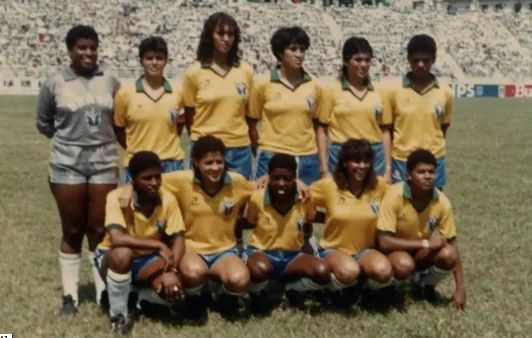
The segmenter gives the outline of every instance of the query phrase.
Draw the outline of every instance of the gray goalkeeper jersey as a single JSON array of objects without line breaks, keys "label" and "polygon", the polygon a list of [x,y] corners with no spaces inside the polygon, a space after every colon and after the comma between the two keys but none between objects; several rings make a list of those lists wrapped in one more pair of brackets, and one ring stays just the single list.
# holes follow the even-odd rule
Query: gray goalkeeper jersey
[{"label": "gray goalkeeper jersey", "polygon": [[113,97],[119,86],[118,80],[107,71],[98,67],[91,78],[79,76],[69,67],[61,70],[47,79],[41,88],[38,100],[37,113],[37,128],[43,134],[52,139],[52,148],[59,148],[74,146],[82,147],[106,145],[115,142],[116,138],[113,129],[112,115],[113,103]]}]

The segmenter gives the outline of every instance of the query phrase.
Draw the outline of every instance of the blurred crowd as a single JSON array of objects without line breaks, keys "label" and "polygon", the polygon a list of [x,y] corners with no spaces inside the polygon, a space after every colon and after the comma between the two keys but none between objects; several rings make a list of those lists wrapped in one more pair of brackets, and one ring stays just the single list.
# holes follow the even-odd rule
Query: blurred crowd
[{"label": "blurred crowd", "polygon": [[234,16],[241,28],[243,58],[252,65],[257,73],[265,72],[275,64],[269,43],[272,32],[280,26],[301,25],[311,37],[311,47],[308,51],[305,66],[309,72],[322,76],[336,76],[341,63],[341,47],[343,40],[352,35],[364,36],[372,44],[375,56],[372,77],[397,77],[407,70],[405,45],[412,34],[427,33],[435,37],[439,48],[435,70],[437,74],[451,78],[478,77],[500,77],[511,80],[532,79],[532,14],[528,12],[520,13],[500,12],[461,12],[450,14],[442,11],[430,10],[422,11],[379,6],[328,7],[299,3],[282,2],[260,3],[255,2],[167,0],[147,1],[138,0],[82,1],[76,2],[65,0],[16,0],[0,2],[0,74],[22,77],[44,77],[59,68],[68,64],[68,57],[65,50],[64,37],[68,29],[75,24],[91,24],[100,34],[100,61],[113,67],[120,78],[136,77],[142,71],[138,63],[137,46],[141,39],[150,35],[161,35],[168,41],[170,52],[169,76],[178,76],[194,60],[197,45],[204,20],[215,11],[225,11]]}]

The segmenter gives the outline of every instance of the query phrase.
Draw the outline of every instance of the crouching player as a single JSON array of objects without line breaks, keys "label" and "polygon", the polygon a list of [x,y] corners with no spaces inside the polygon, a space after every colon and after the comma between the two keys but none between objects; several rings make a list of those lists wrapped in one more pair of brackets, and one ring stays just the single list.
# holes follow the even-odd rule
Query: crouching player
[{"label": "crouching player", "polygon": [[144,288],[139,292],[139,300],[143,299],[168,305],[181,297],[181,285],[176,268],[184,252],[184,224],[178,204],[173,195],[161,189],[161,162],[157,155],[152,152],[143,151],[137,153],[131,158],[128,168],[132,176],[132,183],[134,191],[132,201],[134,208],[120,209],[119,198],[123,192],[124,187],[117,188],[107,195],[105,225],[107,233],[103,241],[98,245],[96,261],[103,279],[106,281],[109,299],[111,320],[114,330],[121,334],[127,334],[131,328],[131,323],[128,317],[128,298],[132,283]]},{"label": "crouching player", "polygon": [[330,271],[326,263],[313,255],[313,251],[308,241],[312,233],[312,224],[305,221],[313,218],[314,210],[310,200],[302,201],[297,193],[296,182],[297,163],[294,156],[282,154],[275,154],[269,162],[269,180],[266,188],[255,191],[248,204],[247,219],[248,226],[254,229],[253,236],[246,250],[247,264],[250,272],[251,284],[250,288],[252,299],[252,306],[263,303],[261,291],[265,288],[270,279],[286,282],[285,286],[288,300],[293,305],[303,299],[297,293],[321,289],[330,282]]},{"label": "crouching player", "polygon": [[465,290],[462,266],[456,241],[456,230],[450,202],[442,192],[434,188],[435,174],[437,165],[437,161],[433,154],[426,150],[420,149],[411,153],[407,160],[408,181],[396,184],[388,189],[382,202],[378,223],[379,234],[378,239],[380,249],[387,254],[393,268],[395,279],[404,280],[416,271],[413,280],[413,291],[429,301],[438,302],[438,295],[435,290],[435,286],[448,275],[453,272],[455,281],[455,291],[452,298],[455,305],[463,310],[465,303]]}]

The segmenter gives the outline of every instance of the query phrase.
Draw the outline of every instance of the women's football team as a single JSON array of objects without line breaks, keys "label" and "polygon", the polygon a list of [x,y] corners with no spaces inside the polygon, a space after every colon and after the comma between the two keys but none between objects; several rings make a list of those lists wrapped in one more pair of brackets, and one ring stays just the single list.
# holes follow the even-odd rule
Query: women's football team
[{"label": "women's football team", "polygon": [[[391,300],[398,286],[409,282],[414,296],[436,303],[442,299],[434,287],[452,272],[456,288],[451,300],[459,309],[465,306],[465,288],[451,204],[442,191],[445,184],[445,135],[453,111],[451,91],[430,72],[436,57],[436,42],[428,35],[414,35],[406,46],[410,70],[397,85],[380,86],[368,77],[374,50],[365,38],[351,36],[342,47],[342,65],[337,79],[322,87],[303,67],[310,40],[306,32],[298,26],[279,28],[271,37],[271,50],[278,63],[270,72],[254,77],[252,67],[240,58],[240,28],[229,14],[218,12],[206,19],[200,38],[195,62],[186,70],[182,83],[174,83],[163,76],[168,60],[168,46],[162,37],[148,37],[140,42],[138,57],[144,73],[135,82],[121,86],[109,70],[98,66],[98,35],[91,26],[74,26],[65,38],[71,64],[43,83],[37,106],[37,129],[51,140],[49,184],[59,211],[62,228],[59,260],[63,290],[62,315],[72,315],[78,312],[78,287],[83,237],[87,236],[98,303],[110,313],[112,326],[119,333],[129,333],[132,323],[128,299],[133,292],[139,305],[146,301],[168,307],[184,302],[189,319],[206,318],[205,293],[222,314],[237,314],[245,294],[252,311],[263,311],[270,281],[283,283],[288,305],[301,306],[309,295],[325,303],[354,303],[356,294],[365,294],[366,298]],[[312,224],[320,219],[325,213],[323,237],[316,244]],[[119,187],[118,144],[124,148],[123,175],[127,184]],[[180,143],[181,130],[186,127],[191,139],[188,160]],[[252,228],[250,240],[244,244],[242,233]]]}]

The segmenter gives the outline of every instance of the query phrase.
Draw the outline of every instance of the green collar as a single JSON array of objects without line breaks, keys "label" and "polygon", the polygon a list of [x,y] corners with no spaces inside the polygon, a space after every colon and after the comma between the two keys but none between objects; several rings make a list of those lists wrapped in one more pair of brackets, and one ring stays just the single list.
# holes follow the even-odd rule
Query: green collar
[{"label": "green collar", "polygon": [[[232,179],[227,170],[224,174],[223,181],[224,185],[228,185],[232,184]],[[194,173],[194,175],[193,182],[199,186],[203,189],[202,181],[200,177]]]},{"label": "green collar", "polygon": [[[212,64],[212,61],[208,60],[206,61],[200,62],[201,67],[202,69],[206,69],[211,68]],[[237,67],[239,66],[239,62],[234,61],[231,67]]]},{"label": "green collar", "polygon": [[[143,83],[142,79],[145,77],[142,75],[137,80],[135,84],[137,94],[138,93],[145,92]],[[165,79],[167,78],[163,78],[163,83],[164,91],[167,93],[171,93],[172,91],[172,87],[170,83]]]},{"label": "green collar", "polygon": [[[410,186],[408,182],[403,182],[403,196],[411,200],[412,199],[412,195]],[[438,193],[437,189],[433,188],[432,191],[432,200],[437,200],[438,198]]]},{"label": "green collar", "polygon": [[[342,76],[341,78],[342,90],[350,90],[350,85],[346,76]],[[374,87],[369,76],[365,79],[365,83],[367,90],[372,91],[374,91]]]},{"label": "green collar", "polygon": [[[409,72],[403,77],[402,82],[402,86],[405,87],[411,87],[412,83],[411,76],[411,72]],[[439,88],[440,86],[439,82],[435,75],[431,73],[430,73],[432,80],[433,86]]]},{"label": "green collar", "polygon": [[[134,205],[135,210],[137,210],[141,207],[139,201],[138,193],[135,191],[133,191],[132,201],[133,207]],[[159,193],[156,200],[155,205],[155,206],[159,206],[162,205],[162,201]]]},{"label": "green collar", "polygon": [[[281,82],[279,72],[279,67],[276,67],[272,69],[270,73],[270,78],[271,82]],[[303,79],[302,83],[310,81],[312,79],[310,75],[303,69]]]},{"label": "green collar", "polygon": [[[265,190],[263,202],[264,202],[264,206],[270,206],[272,201],[272,198],[270,193],[270,189],[268,186]],[[299,195],[299,194],[296,193],[294,197],[294,202],[296,203],[300,201],[301,199]]]}]

